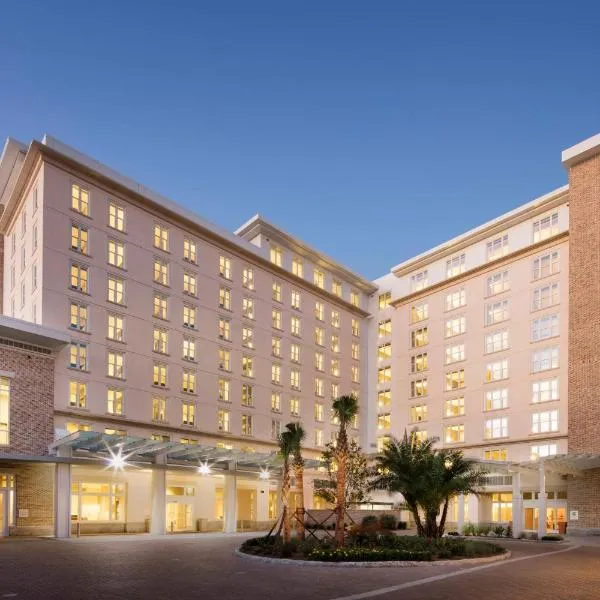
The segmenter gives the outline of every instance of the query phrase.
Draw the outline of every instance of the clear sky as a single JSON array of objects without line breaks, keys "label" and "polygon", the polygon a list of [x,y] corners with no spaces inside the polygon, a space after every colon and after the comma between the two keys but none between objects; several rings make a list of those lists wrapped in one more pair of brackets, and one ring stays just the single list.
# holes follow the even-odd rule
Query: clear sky
[{"label": "clear sky", "polygon": [[203,217],[233,230],[256,212],[370,278],[382,275],[399,262],[567,182],[560,160],[560,150],[600,131],[600,2],[506,1],[501,2],[344,0],[143,1],[64,2],[64,0],[3,2],[0,17],[0,137],[13,136],[26,142],[47,132],[200,213]]}]

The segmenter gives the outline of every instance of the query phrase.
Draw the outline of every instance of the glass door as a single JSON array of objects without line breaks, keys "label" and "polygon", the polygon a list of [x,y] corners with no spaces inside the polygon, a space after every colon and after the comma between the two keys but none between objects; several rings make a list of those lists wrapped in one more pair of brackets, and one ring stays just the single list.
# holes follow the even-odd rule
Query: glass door
[{"label": "glass door", "polygon": [[8,536],[8,508],[7,495],[5,491],[0,491],[0,537],[4,537]]}]

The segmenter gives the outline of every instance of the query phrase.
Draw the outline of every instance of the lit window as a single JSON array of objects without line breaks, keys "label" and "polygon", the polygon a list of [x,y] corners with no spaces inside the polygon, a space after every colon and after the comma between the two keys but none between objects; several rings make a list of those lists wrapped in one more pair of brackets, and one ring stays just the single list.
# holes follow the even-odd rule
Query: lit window
[{"label": "lit window", "polygon": [[281,394],[278,392],[272,392],[271,395],[271,411],[276,412],[281,412]]},{"label": "lit window", "polygon": [[244,267],[243,271],[242,282],[243,287],[250,290],[254,290],[254,273],[252,267]]},{"label": "lit window", "polygon": [[559,393],[558,378],[553,378],[544,380],[538,381],[532,383],[532,403],[538,403],[551,401],[555,401],[559,399]]},{"label": "lit window", "polygon": [[277,364],[272,364],[271,371],[271,379],[272,383],[279,385],[280,385],[281,381],[281,365]]},{"label": "lit window", "polygon": [[358,366],[355,365],[351,365],[351,382],[354,383],[359,383],[359,371]]},{"label": "lit window", "polygon": [[249,319],[254,319],[254,301],[252,298],[244,297],[242,300],[242,315]]},{"label": "lit window", "polygon": [[498,361],[486,364],[486,368],[485,381],[490,382],[501,380],[508,378],[508,360],[504,360]]},{"label": "lit window", "polygon": [[230,371],[230,351],[225,349],[220,348],[218,353],[219,363],[219,368],[223,370]]},{"label": "lit window", "polygon": [[166,320],[167,318],[167,304],[168,302],[167,297],[160,294],[154,294],[153,305],[153,316],[161,319]]},{"label": "lit window", "polygon": [[411,347],[414,348],[421,347],[428,344],[428,327],[421,328],[411,331]]},{"label": "lit window", "polygon": [[315,327],[315,334],[314,338],[315,340],[315,344],[322,346],[324,345],[324,329],[319,327]]},{"label": "lit window", "polygon": [[195,421],[196,405],[193,403],[184,402],[182,405],[182,425],[193,426],[195,425]]},{"label": "lit window", "polygon": [[123,243],[113,240],[108,240],[108,263],[113,266],[120,268],[124,268],[124,253],[125,251]]},{"label": "lit window", "polygon": [[464,442],[464,425],[462,424],[456,425],[446,426],[444,430],[444,440],[446,444],[451,444]]},{"label": "lit window", "polygon": [[532,433],[545,433],[558,431],[559,427],[558,418],[558,410],[552,410],[550,411],[540,412],[532,414]]},{"label": "lit window", "polygon": [[378,296],[378,307],[381,311],[382,310],[390,306],[391,302],[391,291],[388,291]]},{"label": "lit window", "polygon": [[[87,404],[87,384],[83,382],[71,380],[69,383],[69,406],[77,408],[86,408]],[[0,378],[0,403],[2,396],[2,380],[7,378]],[[3,420],[0,414],[0,422]],[[2,427],[0,423],[0,432]]]},{"label": "lit window", "polygon": [[331,310],[331,325],[336,328],[339,328],[341,323],[339,311],[335,310]]},{"label": "lit window", "polygon": [[124,282],[122,279],[109,275],[108,278],[108,301],[117,304],[124,304]]},{"label": "lit window", "polygon": [[455,256],[451,258],[446,261],[446,278],[450,278],[456,276],[465,272],[466,268],[466,256],[463,252],[462,254]]},{"label": "lit window", "polygon": [[419,291],[423,289],[428,286],[428,271],[424,270],[411,276],[411,291],[414,292]]},{"label": "lit window", "polygon": [[114,351],[108,351],[107,358],[107,376],[122,379],[124,378],[124,356],[122,353]]},{"label": "lit window", "polygon": [[532,227],[533,231],[533,242],[539,242],[557,234],[559,230],[558,225],[558,211],[549,215],[547,215],[540,219],[534,222]]},{"label": "lit window", "polygon": [[322,352],[316,352],[315,355],[315,369],[319,371],[324,371],[324,356]]},{"label": "lit window", "polygon": [[553,347],[551,348],[544,348],[533,353],[532,362],[532,370],[534,373],[552,369],[559,367],[559,347]]},{"label": "lit window", "polygon": [[253,377],[253,358],[248,356],[243,356],[242,359],[242,374],[245,376],[249,377]]},{"label": "lit window", "polygon": [[338,280],[332,280],[332,293],[337,296],[340,297],[342,296],[342,283]]},{"label": "lit window", "polygon": [[323,446],[323,431],[320,429],[315,429],[314,432],[315,447],[319,447]]},{"label": "lit window", "polygon": [[272,355],[276,357],[281,357],[281,339],[276,337],[272,337]]},{"label": "lit window", "polygon": [[123,232],[125,229],[125,212],[123,208],[112,202],[110,202],[109,205],[108,218],[109,216],[108,222],[110,227],[119,231]]},{"label": "lit window", "polygon": [[241,414],[241,431],[242,435],[247,436],[253,436],[253,419],[252,415],[246,414]]},{"label": "lit window", "polygon": [[502,271],[493,274],[487,277],[486,282],[486,295],[489,296],[495,295],[501,293],[510,289],[510,284],[508,271]]},{"label": "lit window", "polygon": [[281,284],[277,282],[273,282],[272,287],[272,299],[277,302],[281,302],[282,300],[282,293]]},{"label": "lit window", "polygon": [[242,327],[242,346],[249,348],[254,348],[254,330],[249,327]]},{"label": "lit window", "polygon": [[411,441],[414,443],[422,443],[427,440],[427,431],[425,430],[418,430],[411,433]]},{"label": "lit window", "polygon": [[277,419],[272,419],[271,422],[271,438],[274,440],[278,440],[281,433],[281,421]]},{"label": "lit window", "polygon": [[166,365],[155,363],[153,366],[153,385],[160,387],[166,387],[167,383],[167,369]]},{"label": "lit window", "polygon": [[531,445],[530,456],[531,460],[538,460],[539,458],[543,458],[556,455],[557,453],[557,444],[544,444],[540,445]]},{"label": "lit window", "polygon": [[291,307],[297,310],[300,310],[301,306],[301,297],[300,292],[296,291],[297,290],[292,290],[291,295]]},{"label": "lit window", "polygon": [[428,353],[423,353],[411,356],[411,373],[417,373],[428,370]]},{"label": "lit window", "polygon": [[389,360],[392,355],[392,347],[390,342],[378,346],[377,353],[379,360]]},{"label": "lit window", "polygon": [[556,281],[537,288],[533,291],[532,302],[532,310],[535,311],[553,306],[559,303],[559,285]]},{"label": "lit window", "polygon": [[193,263],[197,263],[197,247],[196,242],[188,238],[184,238],[183,253],[183,259],[188,262]]},{"label": "lit window", "polygon": [[292,369],[290,372],[290,384],[292,389],[296,390],[300,390],[300,373],[298,370]]},{"label": "lit window", "polygon": [[360,347],[358,343],[356,342],[352,342],[351,345],[351,358],[355,360],[359,360],[360,356]]},{"label": "lit window", "polygon": [[242,384],[242,389],[241,404],[244,406],[254,406],[254,397],[253,386],[249,384]]},{"label": "lit window", "polygon": [[191,329],[195,329],[196,325],[197,313],[197,309],[190,305],[184,304],[183,309],[183,326]]},{"label": "lit window", "polygon": [[352,319],[351,324],[351,331],[353,336],[358,337],[360,334],[360,324],[358,320],[356,319]]},{"label": "lit window", "polygon": [[500,258],[507,254],[508,250],[508,234],[505,234],[487,242],[486,247],[486,252],[487,260],[490,261]]},{"label": "lit window", "polygon": [[413,423],[419,422],[426,421],[428,417],[428,412],[427,405],[423,404],[418,404],[420,405],[415,405],[410,407],[410,421]]},{"label": "lit window", "polygon": [[381,414],[377,415],[377,428],[378,430],[389,429],[391,426],[391,415],[388,413],[384,414]]},{"label": "lit window", "polygon": [[322,403],[320,402],[315,402],[314,409],[314,420],[318,422],[323,422],[324,418],[324,408]]},{"label": "lit window", "polygon": [[195,339],[185,336],[184,335],[183,341],[183,345],[182,358],[185,360],[192,361],[196,361],[196,344]]},{"label": "lit window", "polygon": [[155,247],[168,252],[169,233],[167,228],[159,224],[155,224],[154,229],[154,245]]},{"label": "lit window", "polygon": [[458,316],[446,320],[445,325],[445,337],[450,337],[458,335],[465,333],[466,329],[466,317],[462,316]]},{"label": "lit window", "polygon": [[290,326],[290,331],[293,336],[299,337],[301,334],[301,321],[299,317],[293,316],[291,317]]},{"label": "lit window", "polygon": [[324,304],[320,302],[316,302],[315,307],[315,317],[317,320],[324,321],[325,309]]},{"label": "lit window", "polygon": [[392,329],[392,323],[391,319],[385,319],[387,320],[382,320],[378,322],[378,337],[385,337],[391,335]]},{"label": "lit window", "polygon": [[465,344],[454,344],[456,345],[449,346],[445,348],[445,364],[450,364],[456,362],[461,361],[465,359]]},{"label": "lit window", "polygon": [[358,307],[360,306],[360,294],[356,291],[351,291],[350,298],[350,302],[353,306]]},{"label": "lit window", "polygon": [[196,296],[197,292],[197,279],[195,275],[188,272],[184,272],[183,277],[183,291],[184,293],[192,296]]},{"label": "lit window", "polygon": [[228,379],[219,378],[218,383],[218,400],[225,402],[230,402],[230,383]]},{"label": "lit window", "polygon": [[445,376],[445,390],[450,391],[462,388],[465,386],[464,373],[464,369],[459,369],[453,371],[447,372]]},{"label": "lit window", "polygon": [[116,341],[123,342],[124,340],[124,319],[121,315],[109,313],[107,317],[107,335],[108,339]]},{"label": "lit window", "polygon": [[299,345],[295,344],[291,344],[290,347],[290,361],[295,363],[299,363],[300,361],[300,349]]},{"label": "lit window", "polygon": [[512,493],[492,493],[491,503],[492,511],[492,522],[508,522],[512,520]]},{"label": "lit window", "polygon": [[281,330],[282,328],[282,315],[280,310],[276,309],[272,309],[272,327],[276,329]]},{"label": "lit window", "polygon": [[503,448],[489,448],[485,449],[483,455],[485,460],[500,461],[508,461],[508,453],[507,449]]},{"label": "lit window", "polygon": [[427,396],[428,382],[426,378],[421,379],[410,381],[410,396],[414,398]]},{"label": "lit window", "polygon": [[508,437],[508,417],[497,417],[499,418],[488,419],[485,421],[484,436],[487,439],[492,439]]},{"label": "lit window", "polygon": [[89,192],[85,189],[76,184],[72,184],[71,199],[71,205],[72,209],[84,215],[89,216]]},{"label": "lit window", "polygon": [[495,410],[499,410],[504,409],[508,407],[508,389],[497,389],[495,390],[490,390],[485,392],[485,397],[484,410],[488,411]]},{"label": "lit window", "polygon": [[488,326],[507,320],[509,316],[508,300],[503,300],[493,303],[487,304],[485,308],[485,325]]},{"label": "lit window", "polygon": [[88,370],[88,348],[86,343],[71,342],[70,346],[69,361],[69,367],[74,369],[83,370]]},{"label": "lit window", "polygon": [[193,394],[195,393],[196,385],[196,372],[188,369],[183,369],[182,374],[182,391],[186,393]]},{"label": "lit window", "polygon": [[226,310],[231,310],[231,290],[225,287],[221,286],[219,292],[219,307]]},{"label": "lit window", "polygon": [[[70,288],[84,293],[88,293],[88,269],[87,267],[75,264],[72,264],[70,270]],[[14,279],[14,270],[13,272],[13,281]]]},{"label": "lit window", "polygon": [[79,331],[88,331],[88,306],[80,304],[76,302],[70,302],[70,327]]},{"label": "lit window", "polygon": [[485,339],[485,353],[492,353],[508,349],[509,345],[509,334],[508,330],[501,330],[486,334]]},{"label": "lit window", "polygon": [[280,267],[282,266],[282,250],[280,247],[276,246],[271,246],[270,249],[270,262]]},{"label": "lit window", "polygon": [[156,259],[154,261],[154,272],[153,276],[154,282],[158,283],[162,285],[168,285],[168,264],[162,260]]},{"label": "lit window", "polygon": [[300,412],[299,405],[300,407],[300,402],[298,398],[294,397],[290,398],[290,415],[293,416],[299,416]]},{"label": "lit window", "polygon": [[109,388],[107,391],[107,413],[115,415],[123,415],[124,408],[123,405],[123,391],[119,389]]},{"label": "lit window", "polygon": [[[428,318],[428,303],[421,303],[416,305],[411,306],[410,317],[411,323],[415,323],[419,322]],[[391,332],[391,321],[384,321],[390,323],[390,334]]]},{"label": "lit window", "polygon": [[224,432],[230,432],[230,412],[227,410],[219,409],[217,413],[217,426],[219,431]]},{"label": "lit window", "polygon": [[71,229],[71,249],[82,254],[87,255],[88,253],[88,229],[84,227],[74,224],[72,224]]},{"label": "lit window", "polygon": [[340,345],[339,336],[335,334],[331,334],[331,348],[332,352],[337,353],[341,352],[340,351]]},{"label": "lit window", "polygon": [[554,314],[552,315],[547,315],[532,321],[531,334],[531,341],[534,342],[554,337],[559,335],[559,314]]},{"label": "lit window", "polygon": [[461,416],[465,414],[465,404],[464,397],[456,397],[454,398],[446,399],[444,403],[444,417],[452,417]]},{"label": "lit window", "polygon": [[533,262],[533,279],[536,280],[558,273],[560,270],[560,259],[558,251],[552,251],[535,258]]},{"label": "lit window", "polygon": [[325,277],[323,272],[316,269],[315,268],[313,275],[313,284],[322,289],[324,288],[324,281]]}]

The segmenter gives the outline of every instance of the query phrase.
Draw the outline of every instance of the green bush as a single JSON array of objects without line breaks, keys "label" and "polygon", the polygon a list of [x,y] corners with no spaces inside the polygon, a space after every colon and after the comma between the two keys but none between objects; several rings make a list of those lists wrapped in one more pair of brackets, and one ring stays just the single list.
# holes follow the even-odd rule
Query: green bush
[{"label": "green bush", "polygon": [[407,522],[401,521],[399,521],[398,524],[398,530],[406,530],[408,525]]},{"label": "green bush", "polygon": [[499,525],[493,529],[494,534],[498,537],[503,537],[505,530],[505,529],[503,526]]},{"label": "green bush", "polygon": [[395,516],[391,514],[382,514],[379,518],[379,523],[382,528],[388,530],[394,530],[397,528],[398,522]]},{"label": "green bush", "polygon": [[542,536],[541,540],[544,541],[559,541],[563,540],[563,536],[556,534],[549,534]]},{"label": "green bush", "polygon": [[378,523],[378,519],[377,516],[373,515],[368,515],[362,518],[361,525],[364,527],[376,525]]},{"label": "green bush", "polygon": [[394,548],[372,549],[374,548],[337,548],[339,549],[321,550],[314,549],[309,555],[307,559],[311,560],[331,562],[343,562],[384,561],[403,560],[420,561],[432,561],[432,556],[431,552],[425,551],[410,551]]},{"label": "green bush", "polygon": [[508,538],[512,538],[513,536],[513,532],[512,525],[509,523],[506,529],[505,536]]},{"label": "green bush", "polygon": [[479,524],[476,529],[476,535],[483,536],[488,536],[491,531],[491,525],[487,524]]},{"label": "green bush", "polygon": [[463,527],[462,534],[466,536],[475,535],[476,535],[477,531],[477,526],[471,523],[465,523]]}]

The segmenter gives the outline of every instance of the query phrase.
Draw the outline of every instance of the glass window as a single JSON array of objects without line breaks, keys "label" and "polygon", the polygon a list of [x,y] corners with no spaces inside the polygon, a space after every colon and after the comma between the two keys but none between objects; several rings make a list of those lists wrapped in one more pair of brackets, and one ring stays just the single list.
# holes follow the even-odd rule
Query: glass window
[{"label": "glass window", "polygon": [[230,432],[230,412],[227,410],[219,409],[217,413],[217,422],[218,430],[222,432]]},{"label": "glass window", "polygon": [[71,249],[76,252],[86,255],[88,254],[88,229],[76,224],[72,224],[71,229]]},{"label": "glass window", "polygon": [[465,344],[455,344],[445,348],[445,364],[450,364],[456,362],[461,361],[465,359]]},{"label": "glass window", "polygon": [[167,369],[166,365],[154,363],[153,368],[153,385],[160,387],[166,387],[167,383]]},{"label": "glass window", "polygon": [[70,302],[70,327],[79,331],[88,331],[88,307],[79,303],[75,302]]},{"label": "glass window", "polygon": [[555,401],[559,399],[559,389],[558,378],[551,378],[553,379],[540,380],[532,383],[532,403],[538,403],[551,401]]},{"label": "glass window", "polygon": [[484,437],[487,439],[501,438],[508,437],[508,417],[499,417],[497,418],[487,419],[485,422]]},{"label": "glass window", "polygon": [[558,273],[560,270],[560,259],[558,251],[552,251],[535,258],[533,262],[533,279],[536,280]]},{"label": "glass window", "polygon": [[378,337],[383,337],[391,335],[392,329],[392,323],[391,319],[386,319],[378,322]]},{"label": "glass window", "polygon": [[557,453],[557,444],[543,444],[539,445],[531,445],[530,456],[531,460],[538,460],[539,458],[543,458],[556,455]]},{"label": "glass window", "polygon": [[196,264],[197,262],[197,246],[196,242],[188,238],[184,238],[183,255],[183,259],[188,262]]},{"label": "glass window", "polygon": [[466,329],[466,316],[458,316],[445,320],[445,337],[450,337],[458,335],[465,333]]},{"label": "glass window", "polygon": [[121,315],[109,313],[107,317],[107,335],[108,339],[116,341],[123,342],[124,340],[124,319]]},{"label": "glass window", "polygon": [[538,220],[533,223],[533,242],[539,242],[559,233],[558,222],[558,211],[549,215],[547,215]]},{"label": "glass window", "polygon": [[500,258],[508,253],[508,234],[504,234],[487,242],[486,247],[486,252],[487,260],[490,261]]},{"label": "glass window", "polygon": [[183,326],[190,329],[196,329],[197,311],[196,307],[184,303],[183,310]]},{"label": "glass window", "polygon": [[465,272],[466,268],[466,257],[465,252],[461,254],[451,258],[446,261],[446,278],[450,278],[456,276]]},{"label": "glass window", "polygon": [[231,289],[221,286],[219,292],[219,307],[227,310],[231,310]]},{"label": "glass window", "polygon": [[241,414],[241,426],[242,432],[241,430],[242,435],[249,436],[253,436],[253,416],[248,414]]},{"label": "glass window", "polygon": [[317,301],[315,304],[315,317],[317,320],[324,321],[325,310],[324,305],[323,303]]},{"label": "glass window", "polygon": [[108,263],[113,266],[120,268],[124,268],[124,255],[125,249],[123,243],[115,240],[108,240]]},{"label": "glass window", "polygon": [[509,335],[508,330],[501,330],[486,334],[485,339],[485,353],[492,353],[505,350],[509,348]]},{"label": "glass window", "polygon": [[76,211],[84,215],[89,216],[90,211],[89,208],[89,193],[87,189],[83,188],[77,184],[72,184],[71,189],[71,208]]},{"label": "glass window", "polygon": [[301,306],[301,293],[295,290],[292,290],[291,295],[291,307],[297,310],[300,310]]},{"label": "glass window", "polygon": [[125,209],[113,202],[109,202],[108,219],[108,223],[110,227],[119,231],[123,232],[125,229]]},{"label": "glass window", "polygon": [[283,255],[281,247],[271,245],[270,250],[270,261],[274,264],[280,267],[282,266],[282,260]]},{"label": "glass window", "polygon": [[295,256],[292,260],[292,273],[298,277],[302,278],[304,277],[304,273],[303,262],[300,258],[296,257]]},{"label": "glass window", "polygon": [[249,384],[242,384],[242,389],[241,404],[244,406],[254,406],[254,397],[253,386]]},{"label": "glass window", "polygon": [[243,287],[250,290],[254,290],[254,270],[250,267],[246,266],[243,270],[242,279],[242,283]]},{"label": "glass window", "polygon": [[552,369],[559,367],[559,347],[552,347],[538,350],[533,353],[532,360],[532,370],[534,373]]},{"label": "glass window", "polygon": [[410,421],[413,423],[417,422],[426,421],[428,417],[427,405],[423,404],[418,404],[420,405],[415,405],[410,407]]},{"label": "glass window", "polygon": [[485,382],[491,382],[501,380],[508,378],[508,359],[503,360],[489,363],[486,365],[486,369]]},{"label": "glass window", "polygon": [[421,328],[411,331],[411,347],[415,348],[424,346],[428,344],[428,327]]},{"label": "glass window", "polygon": [[558,282],[553,282],[537,288],[533,291],[532,300],[532,310],[534,311],[550,307],[559,303],[559,286]]},{"label": "glass window", "polygon": [[124,304],[124,282],[122,279],[109,275],[107,280],[108,288],[108,301],[117,304]]},{"label": "glass window", "polygon": [[229,402],[230,400],[230,384],[229,379],[219,378],[218,383],[218,398],[220,401]]},{"label": "glass window", "polygon": [[544,433],[558,431],[559,426],[558,421],[558,410],[553,410],[549,411],[532,413],[532,433]]},{"label": "glass window", "polygon": [[[410,382],[410,397],[422,397],[427,395],[428,382],[426,378],[414,380]],[[391,378],[386,381],[391,381]]]},{"label": "glass window", "polygon": [[414,292],[419,291],[423,289],[428,286],[428,272],[429,271],[426,270],[416,273],[411,276],[411,291]]},{"label": "glass window", "polygon": [[182,374],[182,391],[186,393],[194,394],[196,387],[196,372],[188,369],[183,369]]},{"label": "glass window", "polygon": [[389,360],[392,355],[392,346],[390,342],[388,342],[378,346],[377,353],[379,360]]},{"label": "glass window", "polygon": [[107,354],[107,376],[122,379],[124,378],[124,354],[120,352],[109,350]]},{"label": "glass window", "polygon": [[184,272],[183,279],[183,292],[188,295],[195,296],[197,295],[197,279],[195,275],[188,272]]},{"label": "glass window", "polygon": [[532,321],[531,338],[532,342],[534,342],[554,337],[559,335],[559,314],[554,314],[552,315],[547,315]]},{"label": "glass window", "polygon": [[465,387],[464,369],[458,369],[446,373],[445,378],[445,390],[449,391]]},{"label": "glass window", "polygon": [[495,295],[501,293],[510,289],[510,284],[508,270],[495,273],[487,277],[486,284],[486,295],[489,296]]},{"label": "glass window", "polygon": [[313,281],[314,285],[315,285],[321,289],[324,289],[324,281],[325,277],[323,272],[317,269],[315,269],[313,275]]},{"label": "glass window", "polygon": [[[83,382],[71,380],[69,383],[69,406],[77,408],[86,408],[87,404],[87,384]],[[0,378],[0,401],[1,403],[2,384],[2,380],[7,378]],[[0,416],[0,422],[2,419]],[[0,428],[1,430],[1,423]]]},{"label": "glass window", "polygon": [[391,291],[388,291],[378,296],[378,306],[380,310],[382,310],[390,306],[391,302]]},{"label": "glass window", "polygon": [[154,227],[154,245],[155,247],[168,252],[169,246],[169,233],[168,229],[164,226],[157,223]]},{"label": "glass window", "polygon": [[[428,318],[428,303],[421,303],[416,305],[411,306],[411,311],[410,315],[411,323],[415,323],[424,320]],[[390,323],[391,326],[391,320]]]},{"label": "glass window", "polygon": [[444,417],[450,417],[461,416],[465,414],[465,406],[464,397],[459,397],[446,399],[444,403]]},{"label": "glass window", "polygon": [[224,349],[220,348],[218,353],[219,363],[219,368],[223,370],[230,371],[230,354],[229,350]]},{"label": "glass window", "polygon": [[423,353],[411,356],[411,372],[414,373],[425,371],[428,369],[428,353]]},{"label": "glass window", "polygon": [[107,389],[107,413],[115,415],[123,415],[124,411],[123,406],[123,390],[111,388]]},{"label": "glass window", "polygon": [[[70,288],[87,294],[89,290],[88,285],[89,280],[88,275],[88,268],[82,265],[72,264],[70,268]],[[13,272],[13,281],[14,279],[14,270]]]},{"label": "glass window", "polygon": [[337,296],[340,297],[342,296],[342,282],[336,279],[332,280],[332,293]]},{"label": "glass window", "polygon": [[161,319],[166,320],[167,318],[167,306],[168,300],[166,296],[156,293],[155,292],[153,302],[153,316]]},{"label": "glass window", "polygon": [[484,410],[488,411],[493,410],[497,410],[504,409],[508,407],[508,389],[497,389],[495,390],[489,390],[485,392],[485,397]]},{"label": "glass window", "polygon": [[71,499],[71,519],[86,522],[124,521],[126,505],[126,483],[114,483],[109,481],[101,482],[76,482],[72,484]]},{"label": "glass window", "polygon": [[509,316],[508,300],[505,299],[494,303],[487,304],[485,308],[485,325],[488,326],[507,320]]},{"label": "glass window", "polygon": [[451,444],[464,442],[464,426],[465,425],[461,424],[446,426],[444,430],[444,440],[446,444]]},{"label": "glass window", "polygon": [[460,288],[460,289],[452,291],[446,294],[445,299],[445,307],[446,311],[453,310],[461,307],[466,305],[466,292],[464,288]]},{"label": "glass window", "polygon": [[508,461],[508,452],[506,448],[488,448],[484,450],[484,460],[499,461]]},{"label": "glass window", "polygon": [[159,259],[154,259],[154,265],[153,278],[154,282],[158,283],[162,285],[168,285],[168,265],[166,262]]},{"label": "glass window", "polygon": [[88,370],[88,351],[87,344],[83,343],[75,342],[71,342],[70,346],[69,365],[70,368],[82,370]]}]

